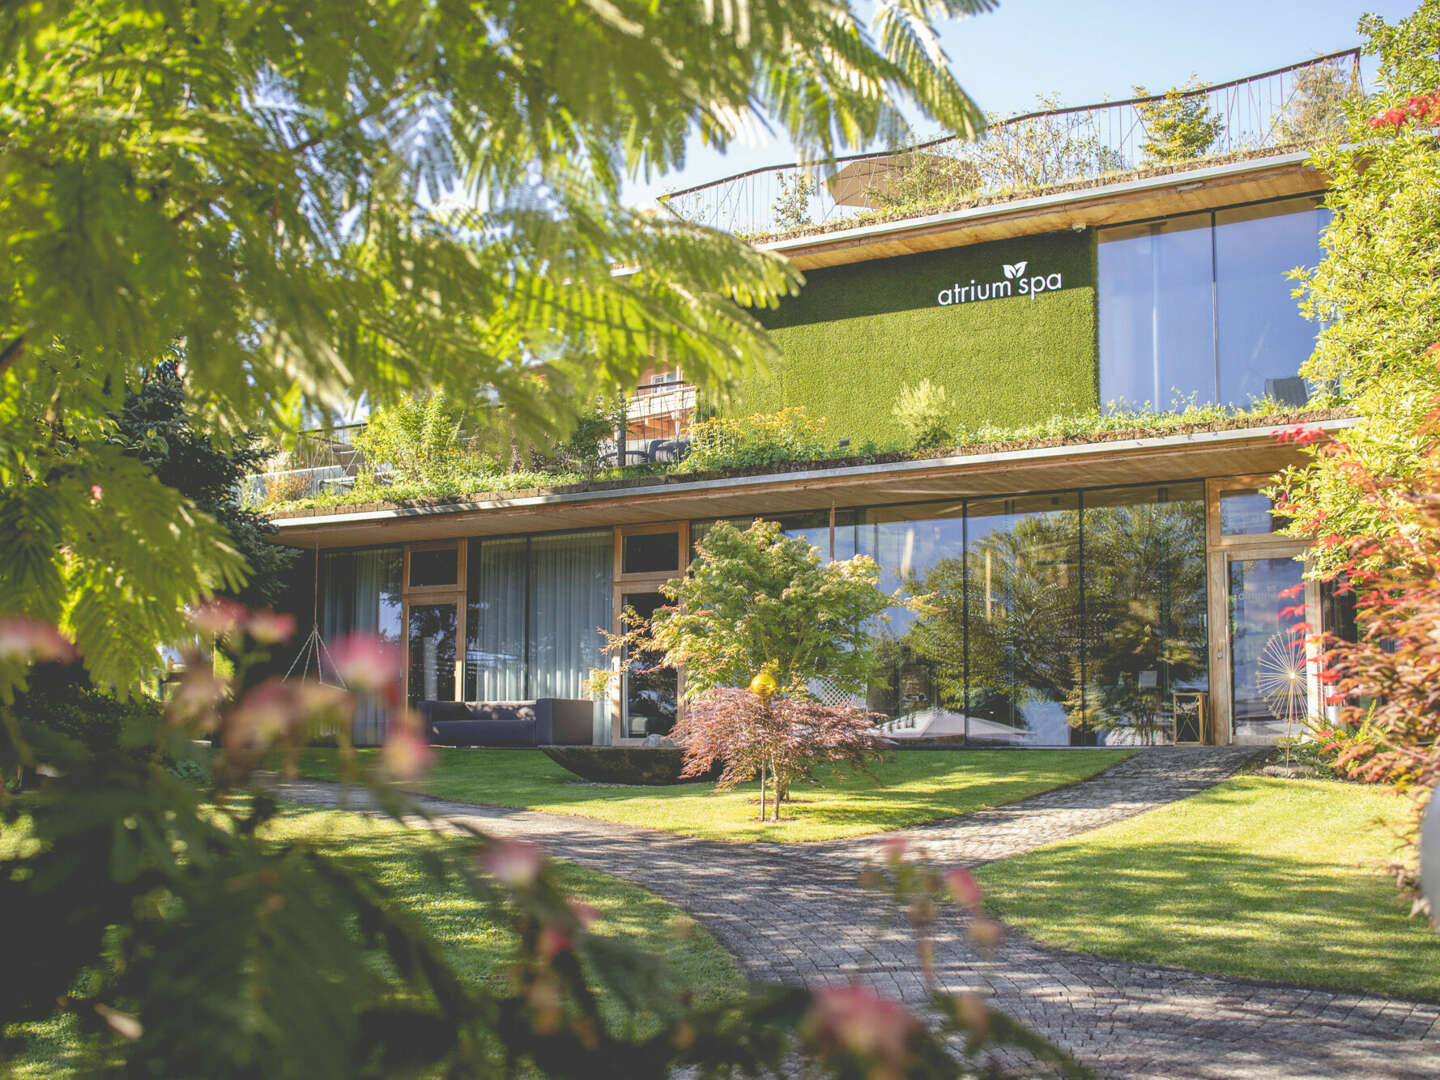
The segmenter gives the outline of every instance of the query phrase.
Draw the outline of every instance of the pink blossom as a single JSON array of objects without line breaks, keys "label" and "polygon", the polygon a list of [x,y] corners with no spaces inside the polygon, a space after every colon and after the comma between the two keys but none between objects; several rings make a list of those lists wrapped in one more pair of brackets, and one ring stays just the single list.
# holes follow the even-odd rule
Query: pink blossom
[{"label": "pink blossom", "polygon": [[94,1007],[95,1012],[104,1019],[105,1023],[123,1039],[133,1042],[138,1040],[143,1034],[143,1027],[139,1020],[133,1016],[98,1002]]},{"label": "pink blossom", "polygon": [[391,721],[381,753],[381,761],[387,773],[396,779],[408,781],[416,779],[432,765],[435,757],[433,749],[417,730],[415,724]]},{"label": "pink blossom", "polygon": [[399,684],[403,672],[401,651],[395,645],[372,633],[358,632],[344,636],[329,650],[337,673],[346,686],[358,692],[378,692]]},{"label": "pink blossom", "polygon": [[90,490],[92,503],[98,503],[103,500],[104,494],[104,490],[100,485],[96,484],[91,486]]},{"label": "pink blossom", "polygon": [[224,598],[215,598],[190,612],[190,621],[201,633],[213,638],[219,638],[228,634],[244,621],[248,613],[244,606],[232,600]]},{"label": "pink blossom", "polygon": [[589,930],[602,916],[598,909],[590,905],[572,898],[567,901],[568,906],[582,929]]},{"label": "pink blossom", "polygon": [[56,661],[69,662],[77,658],[74,644],[50,623],[24,616],[0,618],[0,660],[18,660],[26,663]]},{"label": "pink blossom", "polygon": [[262,644],[275,644],[289,639],[295,633],[296,621],[293,615],[268,611],[259,611],[251,614],[246,622],[246,629],[255,640]]},{"label": "pink blossom", "polygon": [[513,888],[528,887],[538,879],[544,860],[543,852],[539,845],[526,841],[495,840],[479,856],[479,865],[503,884]]},{"label": "pink blossom", "polygon": [[816,992],[808,1025],[816,1040],[874,1060],[878,1066],[872,1076],[899,1078],[903,1074],[908,1042],[918,1024],[901,1003],[881,996],[868,986],[858,983],[851,983],[844,986],[823,988]]},{"label": "pink blossom", "polygon": [[944,879],[954,899],[962,906],[972,912],[979,913],[982,895],[980,886],[970,871],[964,868],[956,867],[945,872]]},{"label": "pink blossom", "polygon": [[245,693],[231,713],[225,732],[226,748],[232,752],[263,750],[282,734],[299,725],[304,716],[299,686],[279,678],[269,678]]},{"label": "pink blossom", "polygon": [[548,923],[541,927],[537,935],[536,948],[537,952],[541,958],[547,961],[551,960],[560,953],[570,950],[572,943],[570,937],[563,929]]},{"label": "pink blossom", "polygon": [[884,838],[880,844],[887,859],[892,862],[900,860],[907,853],[909,842],[905,836],[898,834],[892,834]]}]

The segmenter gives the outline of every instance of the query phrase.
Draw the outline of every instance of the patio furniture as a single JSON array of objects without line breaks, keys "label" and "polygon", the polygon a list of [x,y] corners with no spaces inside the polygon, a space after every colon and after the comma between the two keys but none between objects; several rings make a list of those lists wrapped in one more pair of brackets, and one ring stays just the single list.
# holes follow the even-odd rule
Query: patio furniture
[{"label": "patio furniture", "polygon": [[423,701],[416,704],[431,744],[449,746],[532,747],[554,744],[588,747],[593,739],[593,702],[588,699],[541,698],[531,701],[485,702]]}]

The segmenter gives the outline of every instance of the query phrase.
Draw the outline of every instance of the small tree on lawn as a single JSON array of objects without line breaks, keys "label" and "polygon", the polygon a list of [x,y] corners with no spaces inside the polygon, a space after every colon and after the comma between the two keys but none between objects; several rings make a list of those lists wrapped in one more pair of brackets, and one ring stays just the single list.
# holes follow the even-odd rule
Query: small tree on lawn
[{"label": "small tree on lawn", "polygon": [[[879,566],[868,555],[826,564],[815,547],[802,539],[785,537],[775,522],[757,521],[745,532],[728,523],[717,524],[698,546],[687,575],[664,586],[669,605],[656,612],[648,625],[631,635],[632,647],[663,654],[662,664],[685,669],[687,714],[672,734],[687,750],[687,772],[696,776],[719,760],[727,764],[722,787],[758,774],[773,777],[778,805],[793,780],[812,776],[814,767],[826,759],[860,763],[877,746],[864,711],[848,706],[827,707],[817,702],[811,686],[823,682],[839,694],[862,695],[872,667],[872,621],[897,600],[878,589]],[[751,691],[736,690],[757,680]]]},{"label": "small tree on lawn", "polygon": [[871,669],[871,620],[899,601],[878,589],[879,569],[873,558],[861,555],[845,561],[822,562],[818,549],[803,539],[786,537],[776,522],[757,521],[745,531],[723,521],[712,528],[698,545],[686,577],[669,582],[662,591],[671,604],[655,612],[647,633],[646,648],[663,653],[665,665],[686,669],[685,701],[695,700],[713,688],[747,686],[760,670],[769,670],[783,696],[810,697],[812,681],[826,682],[842,694],[862,695]]},{"label": "small tree on lawn", "polygon": [[844,764],[862,770],[879,749],[879,736],[867,712],[850,705],[830,706],[804,698],[779,696],[748,689],[718,688],[709,691],[688,706],[671,735],[686,748],[685,776],[700,776],[719,762],[725,764],[716,788],[726,791],[758,774],[761,778],[761,821],[767,819],[766,775],[773,777],[774,815],[778,822],[783,794],[794,781],[815,779],[815,768],[823,764]]}]

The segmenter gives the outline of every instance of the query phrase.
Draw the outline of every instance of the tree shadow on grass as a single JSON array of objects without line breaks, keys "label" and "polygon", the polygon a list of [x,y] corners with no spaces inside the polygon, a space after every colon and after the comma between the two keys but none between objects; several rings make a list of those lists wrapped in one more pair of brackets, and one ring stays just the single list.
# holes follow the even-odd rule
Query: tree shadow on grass
[{"label": "tree shadow on grass", "polygon": [[1409,905],[1396,895],[1393,884],[1379,874],[1346,866],[1248,854],[1220,844],[1176,842],[1114,847],[1070,843],[980,870],[992,910],[1040,941],[1076,951],[1199,971],[1440,1001],[1440,938],[1419,920],[1407,918]]}]

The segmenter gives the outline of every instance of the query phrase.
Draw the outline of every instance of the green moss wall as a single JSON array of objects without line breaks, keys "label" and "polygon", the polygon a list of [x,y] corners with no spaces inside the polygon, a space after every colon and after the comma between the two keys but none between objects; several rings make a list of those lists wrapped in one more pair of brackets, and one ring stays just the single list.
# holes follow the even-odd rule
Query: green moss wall
[{"label": "green moss wall", "polygon": [[[827,417],[833,436],[886,443],[900,436],[891,411],[900,389],[926,378],[945,387],[958,424],[1012,426],[1098,407],[1094,233],[1067,232],[812,271],[800,296],[758,315],[779,344],[785,359],[778,370],[740,382],[721,412],[735,417],[803,404],[811,415]],[[1023,276],[1062,274],[1062,289],[944,306],[936,301],[941,290],[953,285],[1004,281],[1003,264],[1028,263]]]}]

